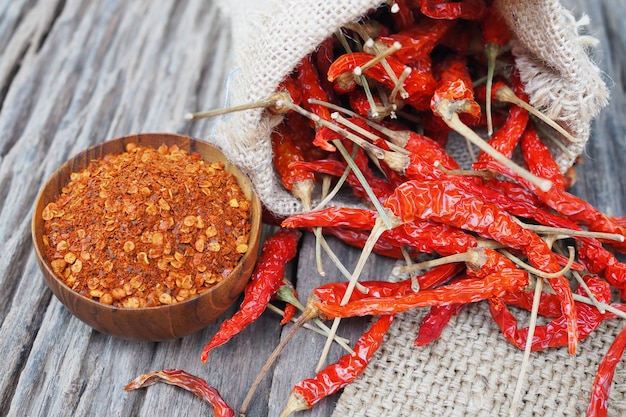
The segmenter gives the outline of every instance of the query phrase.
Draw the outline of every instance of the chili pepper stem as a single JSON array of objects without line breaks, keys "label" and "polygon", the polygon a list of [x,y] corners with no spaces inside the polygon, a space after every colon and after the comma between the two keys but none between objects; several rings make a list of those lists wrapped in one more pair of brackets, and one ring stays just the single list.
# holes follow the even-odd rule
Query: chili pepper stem
[{"label": "chili pepper stem", "polygon": [[576,139],[567,131],[563,127],[531,105],[519,98],[509,86],[501,86],[496,92],[496,99],[503,102],[514,104],[526,110],[557,131],[566,139],[571,142],[575,143]]},{"label": "chili pepper stem", "polygon": [[499,44],[489,43],[486,44],[484,49],[487,60],[486,96],[485,107],[487,123],[487,133],[490,137],[493,133],[492,104],[492,93],[491,95],[496,59],[500,52],[500,48]]},{"label": "chili pepper stem", "polygon": [[436,161],[433,165],[440,170],[449,175],[477,176],[482,178],[486,181],[492,180],[496,176],[494,172],[489,170],[467,170],[459,169],[451,170],[446,168],[442,165],[440,161]]},{"label": "chili pepper stem", "polygon": [[359,75],[364,71],[376,64],[380,62],[383,68],[395,85],[394,89],[397,88],[402,98],[407,98],[409,95],[402,85],[397,76],[385,58],[400,50],[402,47],[401,43],[396,41],[392,45],[381,50],[381,49],[373,40],[369,34],[362,29],[362,25],[357,25],[356,29],[359,34],[364,40],[367,39],[365,43],[364,50],[370,53],[374,53],[375,57],[363,65],[354,69],[352,74]]},{"label": "chili pepper stem", "polygon": [[546,179],[538,177],[513,162],[501,153],[492,147],[471,129],[461,121],[457,112],[464,104],[448,100],[441,100],[435,106],[437,112],[442,118],[447,125],[467,139],[473,144],[490,156],[495,160],[527,180],[531,182],[544,192],[549,191],[552,186],[552,182]]},{"label": "chili pepper stem", "polygon": [[539,303],[543,286],[543,278],[538,277],[534,293],[528,332],[524,352],[523,359],[516,385],[510,409],[510,417],[515,417],[519,402],[521,399],[521,393],[525,376],[529,363],[533,336],[536,328]]},{"label": "chili pepper stem", "polygon": [[589,231],[583,230],[578,230],[540,225],[530,224],[524,223],[516,219],[519,224],[528,229],[538,233],[553,234],[560,234],[569,237],[573,237],[577,236],[594,238],[599,239],[611,240],[619,242],[624,242],[625,239],[623,235],[610,233]]},{"label": "chili pepper stem", "polygon": [[397,42],[390,47],[385,51],[374,56],[372,59],[361,66],[357,66],[353,69],[353,73],[355,76],[359,76],[363,74],[363,72],[382,61],[388,56],[390,56],[401,48],[401,43]]},{"label": "chili pepper stem", "polygon": [[279,114],[284,114],[289,110],[289,106],[285,106],[285,102],[292,102],[288,92],[284,91],[278,91],[268,98],[257,102],[247,103],[240,105],[227,108],[218,109],[194,113],[188,113],[184,115],[185,120],[191,121],[218,116],[234,112],[259,108],[267,108],[274,113]]},{"label": "chili pepper stem", "polygon": [[[335,121],[351,129],[360,134],[366,138],[370,140],[383,140],[383,139],[362,128],[349,120],[340,115],[338,112],[334,112],[330,115]],[[408,154],[409,152],[402,147],[398,146],[392,142],[384,141],[392,150],[399,152],[403,154]]]},{"label": "chili pepper stem", "polygon": [[[383,232],[392,227],[387,227],[379,216],[376,220],[374,225],[366,242],[365,243],[358,261],[352,274],[345,293],[341,301],[341,305],[347,304],[356,286],[357,281],[374,246]],[[330,345],[340,323],[340,319],[336,318],[333,322],[330,335],[327,339],[316,368],[316,372],[318,372],[322,369],[329,351]],[[399,219],[392,215],[389,216],[389,217],[393,227],[400,225]]]},{"label": "chili pepper stem", "polygon": [[[378,108],[375,101],[365,75],[359,73],[358,78],[360,83],[366,95],[367,100],[370,107],[370,116],[375,119],[379,119],[380,115],[378,112]],[[355,70],[356,72],[356,67]]]},{"label": "chili pepper stem", "polygon": [[605,314],[606,310],[597,299],[581,276],[581,274],[576,271],[572,271],[572,274],[575,278],[579,286],[583,288],[589,298],[600,313]]},{"label": "chili pepper stem", "polygon": [[482,248],[479,247],[473,248],[465,252],[451,255],[402,267],[394,267],[393,272],[395,274],[399,274],[409,272],[413,272],[430,268],[436,266],[451,263],[460,262],[464,262],[468,264],[468,267],[475,269],[480,269],[483,264],[487,261],[487,257]]},{"label": "chili pepper stem", "polygon": [[539,270],[524,262],[505,249],[501,249],[500,252],[505,256],[516,264],[529,272],[542,278],[549,279],[556,278],[562,276],[570,270],[573,264],[575,256],[575,251],[573,247],[568,247],[569,255],[568,263],[559,271],[552,273],[547,273],[543,271]]},{"label": "chili pepper stem", "polygon": [[[329,257],[333,263],[346,278],[350,280],[351,276],[350,272],[346,268],[330,247],[327,241],[321,234],[319,240],[321,246]],[[368,289],[361,284],[357,282],[356,285],[357,290],[363,293],[367,293]]]},{"label": "chili pepper stem", "polygon": [[[355,118],[358,118],[364,121],[371,127],[377,130],[390,139],[390,148],[398,151],[402,153],[406,153],[405,146],[409,139],[410,135],[410,131],[398,131],[392,130],[374,121],[364,117],[350,110],[334,104],[314,99],[309,99],[309,104],[315,104],[324,106],[336,112],[340,112]],[[413,120],[417,123],[420,121]],[[408,118],[408,114],[405,118]]]},{"label": "chili pepper stem", "polygon": [[595,301],[587,297],[574,293],[573,295],[573,299],[580,302],[591,305],[598,305],[605,310],[621,318],[626,319],[626,312],[612,306],[613,305],[603,303],[601,302]]},{"label": "chili pepper stem", "polygon": [[[380,159],[384,159],[386,151],[376,146],[357,136],[346,131],[347,134],[346,137],[347,138],[365,150],[372,153],[376,158]],[[340,115],[336,112],[331,114],[331,118],[336,121],[338,121],[338,119],[342,119]],[[353,129],[353,126],[348,126],[352,129]],[[339,133],[343,135],[341,132],[336,132]],[[344,120],[349,123],[347,120],[343,119]],[[362,134],[360,131],[358,133]]]},{"label": "chili pepper stem", "polygon": [[309,407],[307,403],[301,395],[297,393],[292,392],[289,397],[286,405],[279,416],[280,417],[288,417],[293,413],[299,411],[307,410]]},{"label": "chili pepper stem", "polygon": [[[417,277],[417,273],[413,271],[409,272],[409,273],[411,281],[411,288],[414,292],[418,292],[420,289],[420,284]],[[402,246],[404,247],[401,248],[401,252],[404,259],[407,267],[409,267],[413,265],[413,263],[407,250],[407,247]]]},{"label": "chili pepper stem", "polygon": [[[245,416],[250,402],[255,392],[262,380],[276,360],[281,352],[287,344],[304,324],[309,320],[317,317],[318,313],[316,309],[308,304],[304,311],[300,317],[292,327],[285,337],[281,339],[281,340],[269,357],[250,388],[243,401],[238,414],[242,417]],[[334,338],[334,334],[333,334],[331,339],[332,341]]]},{"label": "chili pepper stem", "polygon": [[[396,102],[396,97],[397,95],[400,91],[404,82],[413,70],[411,68],[407,66],[403,71],[398,79],[398,80],[396,84],[391,92],[389,96],[389,100],[392,104]],[[402,97],[405,98],[407,97]]]},{"label": "chili pepper stem", "polygon": [[[317,326],[313,326],[306,322],[302,327],[323,336],[327,336],[330,330],[322,321],[317,318],[313,319]],[[354,351],[349,345],[349,340],[340,336],[336,335],[334,341],[348,352],[353,355]],[[280,315],[284,315],[284,311],[271,303],[267,305],[268,309]],[[299,319],[293,318],[290,320],[295,323]]]},{"label": "chili pepper stem", "polygon": [[311,203],[312,195],[314,188],[314,181],[307,179],[308,180],[298,181],[293,184],[292,190],[292,194],[299,200],[300,200],[305,210],[310,211],[311,209]]}]

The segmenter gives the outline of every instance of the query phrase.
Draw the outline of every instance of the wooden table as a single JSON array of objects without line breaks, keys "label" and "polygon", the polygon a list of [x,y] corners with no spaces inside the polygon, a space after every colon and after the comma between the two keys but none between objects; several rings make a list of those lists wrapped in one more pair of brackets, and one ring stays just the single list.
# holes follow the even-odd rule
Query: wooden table
[{"label": "wooden table", "polygon": [[[145,416],[212,415],[208,406],[188,393],[162,384],[139,392],[125,392],[122,387],[141,373],[167,368],[181,368],[204,378],[221,391],[226,400],[236,408],[240,405],[250,384],[282,335],[275,314],[267,313],[228,344],[214,351],[207,365],[200,364],[200,350],[217,329],[222,319],[198,333],[181,339],[157,343],[128,342],[95,332],[71,315],[46,288],[32,249],[30,230],[33,201],[47,177],[68,157],[95,143],[131,133],[165,131],[207,137],[212,121],[186,122],[182,117],[187,111],[222,107],[230,55],[229,27],[211,0],[167,0],[157,3],[141,1],[17,0],[0,2],[0,254],[0,356],[4,365],[0,383],[0,415],[25,416]],[[588,1],[565,1],[579,16],[584,10],[591,18],[590,32],[602,41],[598,61],[612,87],[612,101],[593,125],[593,136],[578,170],[580,178],[573,191],[610,215],[626,215],[626,130],[625,119],[626,40],[622,28],[624,0]],[[249,409],[249,416],[278,415],[293,384],[311,373],[325,339],[308,332],[300,332],[262,383]],[[312,239],[307,235],[294,272],[302,295],[322,280],[314,273]],[[388,273],[391,261],[372,257],[366,269],[365,278]],[[329,416],[334,408],[337,395],[299,416]],[[331,241],[344,263],[354,265],[358,252]],[[357,319],[339,331],[354,341],[367,321]],[[334,348],[329,360],[335,360],[342,352]],[[338,275],[327,265],[329,280]]]}]

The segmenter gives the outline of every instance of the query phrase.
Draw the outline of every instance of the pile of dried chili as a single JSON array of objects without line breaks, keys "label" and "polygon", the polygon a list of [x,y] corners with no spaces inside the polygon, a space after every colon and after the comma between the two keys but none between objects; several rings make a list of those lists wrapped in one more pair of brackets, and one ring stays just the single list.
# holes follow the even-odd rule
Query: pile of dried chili
[{"label": "pile of dried chili", "polygon": [[[380,317],[358,342],[353,352],[296,386],[282,416],[307,408],[351,382],[365,369],[375,350],[379,347],[396,313],[415,308],[430,308],[415,341],[416,347],[437,339],[450,319],[469,303],[486,302],[504,337],[520,349],[537,350],[564,346],[574,355],[579,341],[591,334],[604,320],[625,317],[626,306],[611,298],[612,288],[626,298],[626,266],[613,252],[626,253],[626,227],[622,218],[610,217],[565,190],[572,184],[562,173],[545,141],[573,139],[561,126],[539,114],[542,121],[528,116],[538,112],[530,107],[509,46],[510,33],[498,11],[497,2],[488,0],[399,0],[383,6],[337,32],[302,61],[279,87],[280,100],[274,100],[268,110],[285,116],[272,135],[275,168],[285,188],[301,200],[306,211],[282,220],[282,229],[269,240],[268,251],[283,265],[291,259],[298,238],[284,229],[314,230],[319,241],[323,235],[333,235],[349,244],[364,248],[362,259],[372,252],[405,260],[407,272],[423,271],[401,282],[358,282],[360,262],[347,282],[328,283],[313,290],[305,312],[332,319],[367,315]],[[203,362],[211,350],[255,320],[278,289],[280,279],[274,262],[260,263],[249,293],[262,290],[263,296],[243,301],[240,311],[213,338],[202,353]],[[599,368],[588,415],[605,415],[610,379],[625,344],[623,333]],[[326,202],[330,183],[362,200],[357,207],[312,207],[317,187],[319,200]],[[474,146],[470,149],[473,165],[463,167],[447,149],[451,132],[462,135]],[[519,329],[508,304],[547,318],[547,325]],[[425,254],[435,260],[412,268],[412,261]],[[516,152],[523,165],[510,161]],[[538,133],[554,128],[548,136]]]},{"label": "pile of dried chili", "polygon": [[105,304],[127,308],[151,307],[181,302],[205,292],[229,274],[247,250],[250,230],[250,204],[233,175],[225,171],[222,163],[207,163],[196,153],[190,154],[176,146],[161,145],[158,149],[129,144],[123,153],[106,155],[90,162],[86,169],[71,174],[71,179],[57,199],[43,209],[45,254],[57,276],[78,293]]}]

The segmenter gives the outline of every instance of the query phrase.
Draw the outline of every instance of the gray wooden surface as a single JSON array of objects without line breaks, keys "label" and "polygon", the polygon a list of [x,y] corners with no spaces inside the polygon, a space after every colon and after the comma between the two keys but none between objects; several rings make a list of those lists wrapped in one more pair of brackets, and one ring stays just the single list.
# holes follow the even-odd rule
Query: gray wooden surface
[{"label": "gray wooden surface", "polygon": [[[164,0],[158,3],[138,0],[112,0],[95,2],[84,0],[0,0],[0,289],[0,356],[3,360],[0,381],[0,415],[23,416],[155,416],[212,415],[209,407],[188,393],[162,384],[137,392],[126,392],[121,388],[139,374],[165,368],[181,368],[209,380],[237,410],[252,380],[282,335],[275,315],[268,313],[224,347],[214,350],[207,365],[199,363],[200,350],[218,328],[220,320],[199,333],[177,340],[158,343],[128,342],[97,333],[70,315],[45,286],[32,250],[30,228],[33,200],[46,179],[65,159],[92,144],[131,133],[165,131],[207,137],[212,121],[185,122],[182,116],[188,111],[222,106],[230,55],[229,27],[211,0]],[[579,16],[583,11],[591,17],[590,32],[602,41],[597,60],[612,88],[611,104],[594,123],[593,138],[587,148],[574,192],[611,215],[626,215],[626,134],[625,87],[626,37],[623,30],[625,0],[587,1],[564,1]],[[250,416],[278,415],[293,384],[311,373],[325,340],[308,332],[300,332],[281,356],[272,373],[264,380],[248,411]],[[313,268],[312,239],[308,235],[294,271],[302,294],[321,282]],[[390,261],[372,257],[364,277],[389,273]],[[329,416],[334,408],[336,395],[299,416]],[[358,252],[332,242],[347,266],[355,263]],[[357,320],[339,330],[354,340],[366,322]],[[342,352],[335,348],[329,360],[335,360]],[[337,274],[328,266],[328,280]]]}]

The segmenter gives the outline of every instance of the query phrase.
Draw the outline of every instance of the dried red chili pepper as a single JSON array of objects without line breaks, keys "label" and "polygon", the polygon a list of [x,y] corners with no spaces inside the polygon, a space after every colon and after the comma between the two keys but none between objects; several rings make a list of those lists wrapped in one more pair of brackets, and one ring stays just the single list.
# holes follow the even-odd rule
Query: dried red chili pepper
[{"label": "dried red chili pepper", "polygon": [[223,399],[218,391],[204,380],[185,371],[172,369],[168,369],[144,374],[136,378],[124,387],[125,390],[133,390],[150,386],[158,382],[162,382],[182,388],[193,393],[212,406],[214,412],[216,417],[234,417],[235,413]]},{"label": "dried red chili pepper", "polygon": [[463,308],[469,304],[448,304],[446,305],[433,306],[422,320],[419,327],[417,336],[414,342],[414,346],[424,346],[439,338],[444,328],[454,316],[458,315]]},{"label": "dried red chili pepper", "polygon": [[307,117],[295,112],[290,112],[285,117],[285,121],[289,126],[292,133],[292,141],[307,162],[330,157],[328,155],[333,155],[313,144],[316,132],[314,128],[310,126],[310,121]]},{"label": "dried red chili pepper", "polygon": [[[387,243],[392,247],[400,248],[405,246],[422,253],[431,253],[435,252],[441,255],[447,255],[464,252],[469,249],[477,246],[476,238],[460,229],[455,227],[436,222],[415,220],[385,231],[379,238],[380,242]],[[282,226],[288,228],[302,228],[323,227],[324,231],[336,227],[360,230],[372,230],[377,217],[377,211],[343,207],[331,207],[321,210],[293,215],[283,221]],[[357,237],[353,234],[351,244],[362,248],[369,235],[364,233]]]},{"label": "dried red chili pepper", "polygon": [[313,378],[306,379],[296,384],[293,389],[286,408],[281,414],[281,417],[286,417],[294,412],[308,409],[324,398],[335,393],[358,377],[363,372],[373,356],[382,343],[385,336],[394,319],[393,315],[388,314],[382,316],[372,325],[370,329],[361,336],[354,347],[354,354],[347,354],[340,358],[337,362],[326,367]]},{"label": "dried red chili pepper", "polygon": [[[326,227],[322,230],[324,234],[331,235],[337,238],[348,245],[359,248],[363,248],[370,234],[368,231],[356,230],[343,227]],[[388,241],[379,239],[374,245],[372,252],[379,255],[395,259],[404,259],[404,255],[400,247],[397,246]],[[409,256],[414,256],[415,254],[409,251]]]},{"label": "dried red chili pepper", "polygon": [[[560,269],[555,255],[540,237],[516,223],[509,214],[493,204],[489,204],[476,195],[467,192],[452,182],[451,181],[409,181],[397,187],[394,193],[387,200],[384,205],[404,222],[410,222],[417,218],[428,219],[473,231],[484,237],[490,238],[510,247],[523,251],[534,266],[548,273],[556,273]],[[574,354],[577,341],[576,314],[570,286],[564,276],[550,280],[550,284],[561,299],[563,313],[567,318],[570,341],[570,353]]]},{"label": "dried red chili pepper", "polygon": [[[331,121],[330,112],[327,107],[317,104],[310,103],[309,100],[311,99],[328,102],[329,100],[321,84],[319,75],[309,56],[301,60],[300,64],[297,68],[297,78],[300,84],[302,91],[302,107],[307,110],[316,115],[322,119]],[[322,137],[316,134],[313,143],[317,146],[326,151],[332,152],[337,151],[335,147]]]},{"label": "dried red chili pepper", "polygon": [[[405,79],[403,86],[409,96],[404,101],[420,110],[426,109],[422,102],[428,102],[437,85],[429,65],[430,57],[413,64],[411,66],[412,71]],[[357,85],[353,72],[355,68],[364,66],[376,56],[363,52],[354,52],[339,56],[333,63],[329,69],[328,80],[334,83],[335,90],[339,93],[347,93],[355,89]],[[380,62],[363,69],[364,74],[392,90],[396,86],[394,82]],[[392,57],[387,57],[386,60],[396,77],[400,77],[406,66]]]},{"label": "dried red chili pepper", "polygon": [[377,212],[373,210],[366,210],[358,208],[342,207],[328,207],[328,208],[305,213],[300,213],[289,217],[283,221],[282,227],[289,228],[300,228],[323,227],[329,226],[336,227],[348,227],[359,230],[371,230],[377,216]]},{"label": "dried red chili pepper", "polygon": [[457,19],[480,20],[485,11],[486,7],[484,0],[464,0],[452,2],[444,0],[419,0],[419,5],[423,14],[434,19]]},{"label": "dried red chili pepper", "polygon": [[565,179],[559,167],[549,149],[540,139],[536,131],[532,126],[528,126],[521,138],[520,146],[522,150],[525,163],[531,173],[551,181],[554,187],[565,190]]},{"label": "dried red chili pepper", "polygon": [[327,100],[330,102],[336,102],[336,99],[332,84],[326,80],[326,76],[319,76],[327,74],[328,70],[334,59],[334,49],[338,42],[337,37],[333,35],[334,36],[330,36],[320,43],[313,55],[312,59],[318,75],[320,85],[323,90]]},{"label": "dried red chili pepper", "polygon": [[219,330],[205,346],[201,354],[201,360],[204,364],[208,358],[209,353],[212,349],[225,343],[244,328],[258,318],[265,309],[272,296],[277,292],[283,281],[285,266],[296,255],[300,234],[297,230],[279,229],[276,233],[266,239],[252,275],[251,280],[245,288],[243,300],[238,311],[233,316],[222,323]]},{"label": "dried red chili pepper", "polygon": [[626,345],[626,326],[617,336],[609,348],[598,368],[592,389],[590,402],[587,411],[587,417],[606,417],[608,409],[608,398],[615,370],[623,355]]},{"label": "dried red chili pepper", "polygon": [[[368,297],[351,301],[344,305],[321,298],[316,290],[312,291],[316,297],[313,301],[314,307],[328,319],[385,314],[394,314],[416,308],[455,303],[471,303],[498,296],[511,291],[518,291],[528,284],[528,274],[522,270],[516,269],[487,275],[483,278],[470,278],[462,280],[433,289],[424,290],[402,295],[376,298]],[[332,299],[341,298],[341,295],[335,295]]]},{"label": "dried red chili pepper", "polygon": [[505,46],[510,42],[511,34],[506,22],[497,8],[497,3],[494,2],[486,7],[485,12],[481,21],[481,28],[484,45],[492,45]]},{"label": "dried red chili pepper", "polygon": [[[332,175],[338,177],[342,176],[348,166],[345,162],[337,160],[319,160],[310,162],[294,162],[291,168]],[[369,169],[364,173],[362,172],[374,194],[382,201],[393,191],[391,184],[384,179],[373,175],[369,175],[371,171]],[[345,180],[351,187],[357,197],[368,200],[369,196],[354,173],[351,170]]]},{"label": "dried red chili pepper", "polygon": [[454,170],[459,169],[457,162],[448,154],[442,146],[430,138],[410,132],[405,148],[412,153],[407,156],[408,164],[402,166],[401,174],[410,179],[419,180],[444,180],[453,182],[466,191],[474,194],[485,200],[514,215],[537,220],[543,223],[548,221],[557,223],[561,220],[554,217],[555,215],[542,209],[539,201],[534,194],[514,183],[495,179],[485,182],[473,177],[458,175],[449,175],[434,165],[438,163],[448,170]]},{"label": "dried red chili pepper", "polygon": [[597,274],[602,276],[614,287],[619,291],[622,299],[626,299],[626,264],[621,262],[610,252],[603,247],[601,243],[594,239],[590,239],[578,238],[582,243],[578,250],[578,260],[592,273]]},{"label": "dried red chili pepper", "polygon": [[321,86],[319,76],[317,70],[311,61],[310,55],[304,58],[303,58],[296,69],[297,79],[300,84],[302,96],[302,107],[325,120],[331,120],[328,108],[318,104],[309,103],[308,99],[314,99],[324,101],[328,101],[328,97]]},{"label": "dried red chili pepper", "polygon": [[[516,106],[512,106],[510,110],[504,125],[499,128],[492,136],[489,141],[489,145],[504,155],[510,158],[514,150],[521,138],[527,125],[529,118],[528,111]],[[474,170],[486,169],[487,161],[494,159],[484,152],[480,152],[477,160],[472,166]]]},{"label": "dried red chili pepper", "polygon": [[401,43],[401,48],[394,53],[394,57],[405,65],[428,57],[444,35],[455,26],[456,22],[447,20],[440,20],[426,19],[422,18],[417,22],[404,30],[387,36],[381,36],[377,38],[376,43],[391,47],[396,42]]},{"label": "dried red chili pepper", "polygon": [[[495,161],[488,162],[488,168],[509,177],[533,192],[540,200],[544,204],[562,215],[567,217],[576,222],[587,227],[591,231],[601,232],[621,235],[626,237],[626,228],[613,221],[610,217],[600,211],[592,205],[584,200],[558,187],[554,187],[548,192],[543,191],[529,181]],[[606,243],[616,250],[626,253],[626,242],[606,241]]]},{"label": "dried red chili pepper", "polygon": [[611,220],[620,225],[623,227],[626,227],[626,216],[614,216],[610,218],[612,219]]},{"label": "dried red chili pepper", "polygon": [[[367,289],[367,294],[359,291],[353,292],[350,298],[350,301],[378,299],[388,297],[395,297],[407,295],[415,292],[413,288],[413,279],[409,278],[398,282],[378,281],[361,281],[360,284]],[[437,266],[416,277],[421,290],[427,290],[446,283],[460,273],[466,266],[462,263],[452,263]],[[348,282],[334,282],[319,286],[314,290],[314,294],[329,304],[340,304],[349,284]]]},{"label": "dried red chili pepper", "polygon": [[299,106],[302,102],[302,91],[300,87],[299,83],[291,74],[281,82],[277,88],[277,91],[287,91],[289,94],[293,103]]},{"label": "dried red chili pepper", "polygon": [[[555,318],[562,316],[560,301],[555,294],[546,292],[541,292],[541,300],[538,306],[538,315],[546,317]],[[522,291],[515,293],[510,293],[500,297],[501,301],[507,305],[511,305],[530,311],[532,310],[534,294],[532,291]]]},{"label": "dried red chili pepper", "polygon": [[287,120],[275,128],[271,135],[271,139],[274,165],[281,179],[283,186],[306,205],[310,206],[311,195],[313,191],[315,178],[313,173],[307,170],[302,170],[289,165],[294,162],[304,160],[304,156],[301,149],[297,145],[294,140],[295,132],[293,132]]},{"label": "dried red chili pepper", "polygon": [[449,54],[443,61],[434,66],[433,72],[438,81],[438,86],[433,95],[431,100],[430,107],[434,114],[438,114],[437,106],[439,102],[447,101],[459,103],[454,110],[463,115],[462,120],[467,124],[476,123],[480,118],[481,110],[479,104],[475,101],[471,78],[465,57],[453,54]]},{"label": "dried red chili pepper", "polygon": [[[518,329],[516,320],[502,300],[494,298],[490,300],[490,312],[507,340],[520,349],[525,349],[529,327]],[[568,344],[567,323],[562,315],[546,325],[536,327],[533,334],[531,350],[536,351],[554,347],[564,346]],[[604,319],[617,317],[612,313],[602,313],[594,306],[580,302],[576,302],[577,314],[577,323],[579,340],[582,340],[598,327]],[[610,303],[610,286],[601,279],[585,275],[584,279],[591,291],[599,302]],[[577,288],[576,294],[586,295],[584,288]]]},{"label": "dried red chili pepper", "polygon": [[[454,304],[433,306],[423,319],[414,342],[414,346],[423,346],[437,339],[445,327],[453,317],[460,313],[463,308],[469,304],[465,303]],[[456,282],[471,277],[479,278],[487,275],[504,271],[516,269],[515,265],[505,257],[490,249],[483,249],[486,256],[486,262],[477,270],[467,269],[468,273],[455,279]],[[507,293],[501,297],[506,297],[510,294],[520,294],[518,290],[517,292]]]}]

